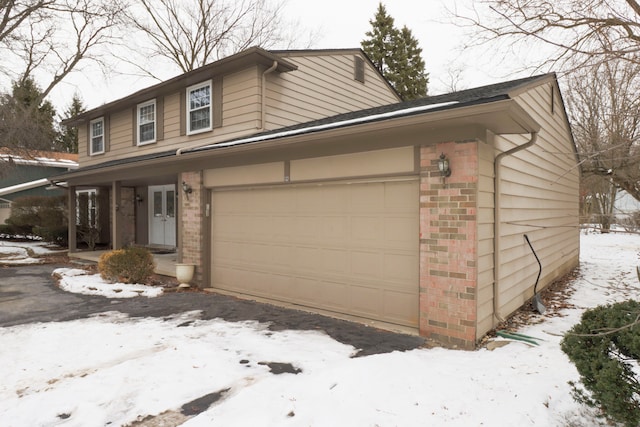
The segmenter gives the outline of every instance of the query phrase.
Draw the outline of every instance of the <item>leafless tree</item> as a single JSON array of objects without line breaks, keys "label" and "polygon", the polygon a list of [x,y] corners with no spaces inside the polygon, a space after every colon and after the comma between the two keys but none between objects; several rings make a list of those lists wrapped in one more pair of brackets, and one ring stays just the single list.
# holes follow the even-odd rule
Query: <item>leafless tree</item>
[{"label": "leafless tree", "polygon": [[640,89],[640,67],[633,63],[620,60],[601,63],[588,69],[577,70],[568,78],[566,96],[574,136],[580,155],[584,181],[583,186],[599,214],[610,217],[613,213],[613,203],[617,189],[622,189],[640,201],[640,100],[637,95]]},{"label": "leafless tree", "polygon": [[266,48],[285,43],[290,36],[287,32],[282,17],[283,2],[279,1],[263,0],[195,0],[191,1],[171,0],[140,0],[137,5],[129,10],[128,17],[134,28],[138,31],[137,35],[144,39],[135,48],[138,52],[136,61],[130,61],[142,74],[159,78],[151,67],[139,58],[164,58],[174,65],[182,72],[187,72],[220,58],[240,51],[254,45]]},{"label": "leafless tree", "polygon": [[517,45],[526,49],[541,43],[553,49],[553,53],[541,66],[559,66],[566,69],[569,61],[573,67],[587,65],[613,59],[622,59],[640,64],[640,3],[635,0],[489,0],[475,0],[468,9],[459,8],[451,11],[457,23],[476,30],[475,42],[503,41],[513,46]]},{"label": "leafless tree", "polygon": [[95,52],[98,47],[114,41],[114,30],[125,6],[120,0],[0,0],[0,54],[3,58],[0,71],[15,82],[36,78],[42,86],[42,99],[46,98],[53,88],[72,72],[78,70],[82,63],[91,60],[101,62],[100,56]]}]

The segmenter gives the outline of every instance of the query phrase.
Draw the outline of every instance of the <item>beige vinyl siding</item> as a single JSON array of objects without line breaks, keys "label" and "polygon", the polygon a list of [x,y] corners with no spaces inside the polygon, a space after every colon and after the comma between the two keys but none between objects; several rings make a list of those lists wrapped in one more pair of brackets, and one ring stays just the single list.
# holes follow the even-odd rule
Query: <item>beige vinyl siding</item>
[{"label": "beige vinyl siding", "polygon": [[478,257],[477,272],[477,322],[476,337],[480,338],[493,327],[493,303],[494,261],[493,257],[494,251],[493,239],[494,231],[494,150],[490,144],[478,143],[479,166],[478,189],[478,213],[477,217],[478,237],[478,246],[477,251]]},{"label": "beige vinyl siding", "polygon": [[[559,95],[551,96],[552,84],[548,83],[532,89],[517,96],[515,100],[527,110],[542,127],[535,145],[503,160],[502,164],[501,203],[500,302],[502,315],[506,316],[514,311],[533,295],[533,288],[538,271],[538,265],[524,238],[524,234],[528,235],[542,263],[543,268],[538,289],[544,288],[552,280],[576,265],[579,252],[578,206],[579,173],[564,111],[557,103],[552,114],[551,104],[553,97],[558,102]],[[528,141],[529,135],[519,136],[496,136],[496,144],[499,152]]]},{"label": "beige vinyl siding", "polygon": [[259,73],[258,66],[224,76],[222,80],[223,90],[223,126],[210,132],[205,132],[189,136],[180,134],[180,122],[186,118],[181,117],[180,104],[181,91],[165,95],[163,111],[157,114],[163,114],[164,130],[164,139],[156,143],[137,147],[131,137],[133,136],[131,108],[111,115],[110,127],[111,131],[110,150],[103,155],[91,157],[86,155],[86,126],[81,126],[79,130],[80,162],[83,167],[105,162],[106,161],[131,157],[221,141],[249,134],[256,132],[260,118],[260,100]]},{"label": "beige vinyl siding", "polygon": [[268,76],[267,91],[267,108],[266,129],[273,129],[343,113],[398,102],[398,98],[366,61],[365,66],[365,84],[354,79],[354,53],[337,53],[328,55],[295,56],[286,58],[298,66],[298,70],[294,72]]}]

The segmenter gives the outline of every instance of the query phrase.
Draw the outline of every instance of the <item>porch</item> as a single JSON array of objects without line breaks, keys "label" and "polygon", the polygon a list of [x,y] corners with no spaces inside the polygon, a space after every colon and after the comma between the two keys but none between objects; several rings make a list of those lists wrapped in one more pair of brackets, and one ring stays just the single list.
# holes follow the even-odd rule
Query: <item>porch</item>
[{"label": "porch", "polygon": [[[177,262],[177,255],[176,251],[171,253],[165,253],[153,254],[155,266],[154,270],[156,274],[172,277],[176,277],[176,270],[175,265]],[[94,251],[86,251],[69,253],[69,258],[90,261],[97,263],[100,257],[104,253],[109,251],[106,250],[98,250]]]}]

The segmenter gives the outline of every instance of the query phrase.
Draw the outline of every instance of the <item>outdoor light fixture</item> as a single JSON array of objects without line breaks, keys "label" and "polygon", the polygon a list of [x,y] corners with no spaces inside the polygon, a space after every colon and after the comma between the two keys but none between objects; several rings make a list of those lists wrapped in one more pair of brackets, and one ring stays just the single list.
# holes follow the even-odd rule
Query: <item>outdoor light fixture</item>
[{"label": "outdoor light fixture", "polygon": [[189,200],[189,194],[193,193],[191,192],[193,191],[191,186],[189,185],[184,181],[182,183],[182,189],[185,194],[187,200]]},{"label": "outdoor light fixture", "polygon": [[139,194],[136,194],[136,195],[135,199],[138,204],[140,204],[144,201],[143,197]]},{"label": "outdoor light fixture", "polygon": [[444,153],[441,153],[438,160],[438,169],[443,179],[443,182],[445,177],[449,177],[451,174],[451,170],[449,164],[449,159],[447,159]]}]

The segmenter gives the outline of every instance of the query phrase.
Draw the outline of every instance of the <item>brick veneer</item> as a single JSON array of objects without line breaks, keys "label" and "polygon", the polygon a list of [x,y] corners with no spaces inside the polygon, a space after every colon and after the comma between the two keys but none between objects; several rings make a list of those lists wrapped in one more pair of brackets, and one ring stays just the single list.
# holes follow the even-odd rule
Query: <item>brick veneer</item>
[{"label": "brick veneer", "polygon": [[[203,221],[203,211],[202,207],[204,192],[202,186],[202,177],[200,172],[182,173],[181,180],[178,184],[178,191],[182,192],[180,213],[182,225],[181,231],[182,245],[181,243],[182,263],[192,263],[196,265],[194,280],[190,283],[197,286],[202,286],[202,250],[203,240],[202,230],[205,229]],[[188,198],[182,190],[182,182],[184,182],[192,188],[192,192],[188,194]]]},{"label": "brick veneer", "polygon": [[[470,349],[475,347],[477,311],[476,297],[477,281],[477,208],[478,152],[477,142],[455,143],[451,142],[421,147],[420,216],[420,334],[451,345]],[[437,159],[442,152],[449,158],[452,174],[443,182],[437,167]]]}]

